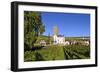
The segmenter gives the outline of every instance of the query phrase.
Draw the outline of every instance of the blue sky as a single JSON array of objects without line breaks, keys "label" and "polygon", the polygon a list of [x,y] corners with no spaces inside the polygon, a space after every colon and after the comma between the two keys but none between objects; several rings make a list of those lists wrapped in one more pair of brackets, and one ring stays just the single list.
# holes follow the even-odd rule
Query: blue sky
[{"label": "blue sky", "polygon": [[57,27],[58,25],[59,35],[63,35],[67,37],[75,37],[86,36],[90,36],[90,14],[86,14],[72,13],[62,13],[48,12],[42,12],[41,16],[42,14],[42,21],[45,26],[45,33],[44,31],[43,35],[48,35],[50,33],[51,36],[53,33],[53,28],[56,24]]}]

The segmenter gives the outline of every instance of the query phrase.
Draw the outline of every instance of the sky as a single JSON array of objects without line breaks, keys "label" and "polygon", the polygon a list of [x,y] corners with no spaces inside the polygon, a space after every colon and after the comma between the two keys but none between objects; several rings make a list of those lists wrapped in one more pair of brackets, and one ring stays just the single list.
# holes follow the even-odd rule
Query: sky
[{"label": "sky", "polygon": [[43,35],[47,35],[46,36],[50,34],[52,37],[53,33],[53,27],[56,26],[58,27],[59,35],[63,35],[67,37],[79,37],[86,36],[90,36],[90,14],[86,14],[72,13],[63,13],[49,12],[43,12],[41,13],[42,19],[42,21],[45,26],[45,33],[44,31]]}]

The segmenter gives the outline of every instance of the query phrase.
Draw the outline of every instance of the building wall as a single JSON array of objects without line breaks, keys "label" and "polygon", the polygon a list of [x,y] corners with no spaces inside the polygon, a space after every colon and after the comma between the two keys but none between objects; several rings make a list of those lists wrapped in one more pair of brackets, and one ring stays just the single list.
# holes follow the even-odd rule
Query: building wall
[{"label": "building wall", "polygon": [[54,44],[64,44],[65,42],[65,37],[58,37],[57,35],[53,35],[53,38]]}]

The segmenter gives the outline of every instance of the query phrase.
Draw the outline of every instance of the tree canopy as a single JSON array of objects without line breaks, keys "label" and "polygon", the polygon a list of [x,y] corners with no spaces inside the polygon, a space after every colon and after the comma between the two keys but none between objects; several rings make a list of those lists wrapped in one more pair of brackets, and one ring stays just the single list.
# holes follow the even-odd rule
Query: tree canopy
[{"label": "tree canopy", "polygon": [[45,27],[42,22],[41,17],[41,13],[39,12],[28,11],[24,11],[24,44],[25,48],[33,48],[31,47],[35,45],[34,44],[36,41],[38,36],[42,34],[45,30]]}]

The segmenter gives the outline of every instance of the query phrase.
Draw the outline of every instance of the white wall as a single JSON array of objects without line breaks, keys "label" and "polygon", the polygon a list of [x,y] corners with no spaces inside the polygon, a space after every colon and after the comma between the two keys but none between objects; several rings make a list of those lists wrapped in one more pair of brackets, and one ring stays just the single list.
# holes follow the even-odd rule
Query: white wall
[{"label": "white wall", "polygon": [[[11,73],[10,68],[10,52],[11,54],[10,49],[10,28],[11,30],[10,24],[11,20],[9,19],[11,19],[10,10],[10,2],[15,0],[0,0],[0,73]],[[53,3],[57,3],[68,4],[72,4],[87,5],[93,5],[91,6],[95,5],[93,6],[97,5],[99,10],[98,10],[99,12],[98,13],[100,12],[100,4],[99,6],[100,0],[20,0],[23,1],[31,1],[40,2]],[[34,71],[37,73],[41,73],[39,72],[44,73],[52,73],[50,72],[55,73],[55,72],[58,73],[58,72],[61,73],[59,72],[67,73],[65,72],[70,73],[81,73],[79,72],[84,73],[92,73],[90,72],[96,73],[100,72],[100,66],[96,67],[86,68],[78,68],[68,69],[52,70],[38,71]],[[100,47],[99,45],[98,52],[99,57],[100,55]],[[100,17],[100,14],[98,14],[99,17],[98,16],[98,21]],[[100,30],[100,24],[99,26],[99,32]],[[99,42],[97,43],[100,43],[100,38],[99,38]],[[100,37],[100,33],[99,35],[98,37]],[[29,72],[32,73],[32,71]],[[100,23],[99,21],[98,24]],[[100,57],[99,60],[100,62]]]}]

